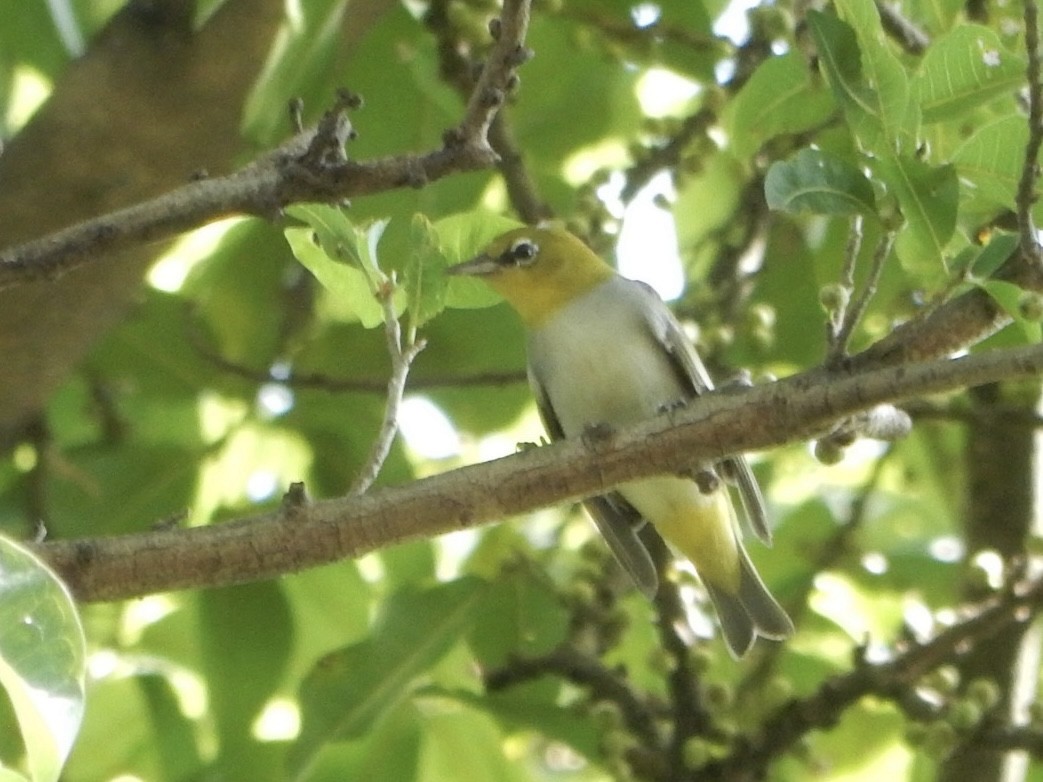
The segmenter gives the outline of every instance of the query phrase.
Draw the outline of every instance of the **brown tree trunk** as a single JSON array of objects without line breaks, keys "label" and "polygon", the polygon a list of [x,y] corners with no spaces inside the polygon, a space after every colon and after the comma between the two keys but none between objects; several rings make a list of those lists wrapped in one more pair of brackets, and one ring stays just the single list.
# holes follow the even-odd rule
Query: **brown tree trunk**
[{"label": "brown tree trunk", "polygon": [[[0,155],[0,247],[8,246],[157,194],[187,181],[195,171],[226,172],[242,146],[239,130],[243,102],[262,67],[283,14],[280,0],[228,0],[199,32],[192,32],[193,0],[156,0],[128,3],[99,34],[83,57],[69,65],[47,102]],[[156,248],[145,248],[96,261],[55,281],[26,284],[0,291],[0,449],[15,441],[100,336],[118,322],[132,302]]]}]

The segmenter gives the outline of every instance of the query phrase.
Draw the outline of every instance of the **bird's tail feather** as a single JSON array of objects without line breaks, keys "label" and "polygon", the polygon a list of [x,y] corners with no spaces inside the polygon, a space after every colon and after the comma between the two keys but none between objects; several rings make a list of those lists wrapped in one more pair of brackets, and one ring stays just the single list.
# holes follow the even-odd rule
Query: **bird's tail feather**
[{"label": "bird's tail feather", "polygon": [[774,640],[781,640],[792,635],[794,629],[790,618],[770,593],[762,581],[745,551],[740,544],[739,548],[740,566],[740,582],[738,591],[733,593],[716,586],[708,581],[704,582],[719,619],[723,635],[730,652],[736,657],[741,657],[748,651],[757,635]]}]

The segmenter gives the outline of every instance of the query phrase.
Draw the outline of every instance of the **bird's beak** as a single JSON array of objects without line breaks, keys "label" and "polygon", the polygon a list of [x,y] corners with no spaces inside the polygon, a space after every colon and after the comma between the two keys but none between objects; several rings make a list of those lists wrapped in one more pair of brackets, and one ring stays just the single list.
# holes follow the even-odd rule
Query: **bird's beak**
[{"label": "bird's beak", "polygon": [[457,276],[482,276],[490,274],[498,270],[499,266],[496,259],[488,255],[483,253],[467,261],[447,268],[446,270],[447,274]]}]

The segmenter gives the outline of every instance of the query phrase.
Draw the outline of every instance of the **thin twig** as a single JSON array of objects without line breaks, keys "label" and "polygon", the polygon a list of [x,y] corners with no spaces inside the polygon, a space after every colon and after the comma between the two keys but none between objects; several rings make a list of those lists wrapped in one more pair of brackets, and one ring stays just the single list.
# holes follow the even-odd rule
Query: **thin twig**
[{"label": "thin twig", "polygon": [[852,223],[844,253],[844,260],[839,281],[838,301],[831,302],[828,314],[827,331],[827,355],[830,361],[834,361],[844,353],[845,347],[841,340],[841,332],[846,321],[851,296],[855,283],[855,271],[864,236],[862,215],[856,215]]},{"label": "thin twig", "polygon": [[653,600],[656,616],[656,627],[660,646],[670,657],[671,666],[665,681],[670,705],[671,725],[670,743],[667,749],[667,763],[674,777],[684,773],[685,765],[685,745],[691,737],[712,735],[714,726],[700,689],[700,676],[693,664],[689,649],[690,643],[683,635],[688,625],[684,604],[677,582],[662,575],[674,557],[660,536],[649,531],[642,536],[661,574],[659,588]]},{"label": "thin twig", "polygon": [[876,0],[876,5],[884,31],[901,46],[908,53],[916,56],[923,55],[930,43],[930,39],[927,34],[909,19],[901,13],[901,9],[895,4],[888,3],[883,0]]},{"label": "thin twig", "polygon": [[511,126],[507,119],[507,111],[500,111],[490,127],[489,136],[490,143],[500,158],[498,168],[506,186],[509,201],[521,219],[526,223],[535,224],[543,220],[553,217],[553,209],[541,198],[534,179],[525,164],[523,155],[517,143]]},{"label": "thin twig", "polygon": [[394,283],[389,280],[375,293],[384,311],[384,326],[388,352],[391,358],[392,368],[386,387],[385,411],[379,430],[364,464],[348,492],[349,496],[361,495],[373,484],[387,458],[398,430],[398,415],[410,367],[413,361],[426,345],[424,339],[416,339],[411,329],[410,338],[403,347],[401,325],[393,303]]},{"label": "thin twig", "polygon": [[1026,260],[1038,266],[1043,261],[1031,211],[1037,199],[1036,182],[1039,175],[1038,157],[1043,139],[1043,88],[1041,84],[1041,68],[1039,47],[1038,10],[1035,0],[1024,0],[1025,44],[1027,59],[1026,77],[1027,81],[1029,110],[1028,120],[1029,136],[1025,149],[1025,155],[1016,197],[1021,253]]},{"label": "thin twig", "polygon": [[648,746],[658,746],[661,741],[655,713],[651,710],[639,691],[632,687],[625,677],[605,666],[598,657],[585,654],[573,646],[565,643],[543,655],[533,657],[511,656],[503,667],[489,671],[484,675],[485,685],[490,692],[502,690],[548,675],[555,676],[589,690],[592,701],[606,701],[617,705],[627,727]]},{"label": "thin twig", "polygon": [[[539,195],[535,182],[525,165],[523,155],[516,141],[505,110],[501,110],[496,115],[488,130],[488,142],[499,158],[497,166],[504,181],[510,202],[521,219],[532,225],[553,216],[553,212]],[[475,91],[475,63],[464,54],[466,48],[460,38],[459,27],[451,22],[447,0],[438,0],[429,4],[424,17],[425,24],[437,38],[440,76],[465,97]],[[497,25],[493,25],[497,36],[504,34]]]},{"label": "thin twig", "polygon": [[860,254],[864,237],[864,217],[859,214],[854,217],[845,252],[845,257],[840,280],[840,284],[849,290],[853,290],[855,283],[855,273],[858,258]]},{"label": "thin twig", "polygon": [[[843,519],[839,519],[835,532],[810,554],[808,563],[803,569],[804,577],[787,598],[785,608],[795,625],[800,626],[809,609],[809,599],[814,588],[816,576],[835,567],[850,555],[858,553],[854,546],[865,523],[870,500],[875,496],[886,465],[894,451],[890,448],[874,462],[871,473],[852,500],[847,513]],[[760,686],[774,670],[785,646],[781,644],[764,644],[765,653],[741,683],[741,693],[757,692]]]},{"label": "thin twig", "polygon": [[868,276],[860,292],[851,300],[836,339],[830,359],[836,361],[846,356],[848,345],[854,330],[860,322],[876,292],[886,262],[890,254],[894,239],[894,232],[888,232],[881,239],[876,248]]},{"label": "thin twig", "polygon": [[701,108],[683,120],[676,134],[661,144],[644,150],[644,154],[625,172],[626,180],[619,197],[625,203],[629,203],[652,179],[660,171],[677,165],[691,142],[705,133],[718,119],[716,112],[706,108]]},{"label": "thin twig", "polygon": [[[189,344],[200,357],[220,370],[233,376],[259,384],[277,383],[296,390],[317,390],[332,393],[386,394],[388,381],[383,377],[336,377],[322,373],[276,372],[274,367],[264,368],[253,367],[237,362],[222,355],[208,345],[198,329],[191,328],[187,330]],[[426,374],[420,377],[412,372],[407,381],[407,390],[480,387],[503,387],[527,382],[525,369],[512,370],[477,372],[465,374]]]}]

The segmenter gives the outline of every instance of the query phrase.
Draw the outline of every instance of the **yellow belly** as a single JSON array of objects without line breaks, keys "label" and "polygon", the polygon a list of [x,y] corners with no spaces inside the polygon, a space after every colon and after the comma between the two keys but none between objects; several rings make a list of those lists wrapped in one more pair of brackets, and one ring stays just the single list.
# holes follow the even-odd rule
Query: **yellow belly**
[{"label": "yellow belly", "polygon": [[651,522],[662,536],[692,562],[700,577],[731,593],[738,591],[740,577],[738,543],[736,539],[732,508],[725,489],[720,489],[708,495],[702,494],[692,480],[678,477],[664,476],[625,483],[618,488],[623,497],[646,519]]}]

